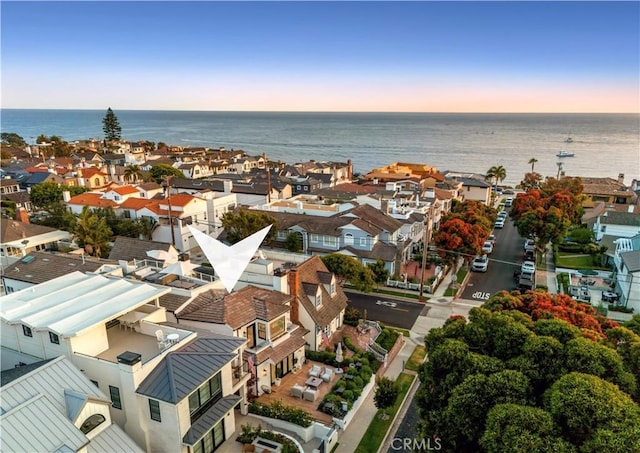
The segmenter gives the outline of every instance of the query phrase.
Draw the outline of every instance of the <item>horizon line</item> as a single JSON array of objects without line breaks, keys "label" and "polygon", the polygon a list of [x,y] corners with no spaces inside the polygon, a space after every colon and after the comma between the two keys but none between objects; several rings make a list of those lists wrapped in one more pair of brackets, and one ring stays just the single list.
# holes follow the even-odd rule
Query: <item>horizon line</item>
[{"label": "horizon line", "polygon": [[234,110],[224,109],[216,110],[194,109],[159,109],[115,108],[109,107],[101,108],[36,108],[14,107],[0,107],[0,111],[5,110],[39,110],[44,111],[48,110],[71,111],[105,111],[110,108],[114,111],[159,112],[188,112],[229,113],[329,113],[333,114],[346,113],[356,113],[389,114],[395,113],[402,114],[508,114],[512,115],[519,114],[570,115],[582,115],[605,114],[619,115],[622,114],[633,114],[640,115],[640,111],[621,111],[617,112],[605,111],[577,112],[564,112],[514,111],[384,111],[362,110]]}]

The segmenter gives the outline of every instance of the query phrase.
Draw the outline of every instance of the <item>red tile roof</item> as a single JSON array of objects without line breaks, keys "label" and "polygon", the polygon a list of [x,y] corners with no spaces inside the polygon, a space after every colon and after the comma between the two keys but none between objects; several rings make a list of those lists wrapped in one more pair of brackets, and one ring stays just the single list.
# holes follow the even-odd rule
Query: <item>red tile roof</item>
[{"label": "red tile roof", "polygon": [[[192,196],[187,194],[174,194],[176,195],[171,195],[171,202],[172,206],[186,206],[187,204],[195,199],[196,198]],[[167,204],[165,199],[163,204]]]},{"label": "red tile roof", "polygon": [[157,202],[154,202],[148,199],[139,198],[135,197],[131,197],[126,200],[122,203],[120,205],[121,208],[137,210],[148,206],[151,204],[157,204]]},{"label": "red tile roof", "polygon": [[134,194],[136,194],[140,192],[134,187],[129,185],[125,185],[127,186],[114,187],[110,189],[121,195]]},{"label": "red tile roof", "polygon": [[84,193],[73,197],[66,203],[69,204],[86,206],[99,207],[114,207],[118,204],[111,200],[101,198],[103,194],[97,193],[92,193]]}]

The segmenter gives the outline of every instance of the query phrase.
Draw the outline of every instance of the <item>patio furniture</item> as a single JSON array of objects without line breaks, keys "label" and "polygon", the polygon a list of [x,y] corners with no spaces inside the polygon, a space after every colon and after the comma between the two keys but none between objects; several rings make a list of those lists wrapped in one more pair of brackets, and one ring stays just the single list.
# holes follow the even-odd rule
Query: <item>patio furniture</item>
[{"label": "patio furniture", "polygon": [[331,369],[329,368],[325,368],[325,369],[321,376],[319,377],[325,382],[330,382],[333,375],[333,373]]},{"label": "patio furniture", "polygon": [[317,377],[321,374],[323,368],[316,364],[314,364],[311,369],[308,376]]},{"label": "patio furniture", "polygon": [[317,396],[317,390],[311,389],[306,389],[303,393],[303,399],[306,401],[310,401],[312,402],[316,400]]},{"label": "patio furniture", "polygon": [[340,395],[345,391],[345,388],[344,387],[341,387],[337,388],[334,392],[335,394]]},{"label": "patio furniture", "polygon": [[304,389],[303,387],[298,385],[294,385],[291,389],[291,396],[298,398],[302,398],[303,396]]},{"label": "patio furniture", "polygon": [[345,379],[349,380],[353,380],[354,378],[354,376],[350,374],[346,374],[348,375],[345,375]]},{"label": "patio furniture", "polygon": [[325,403],[323,406],[323,411],[326,413],[332,413],[332,412],[334,408],[334,404],[330,402],[329,403]]},{"label": "patio furniture", "polygon": [[155,331],[155,333],[158,344],[159,349],[164,349],[169,346],[169,341],[168,343],[167,337],[161,329],[159,329]]},{"label": "patio furniture", "polygon": [[321,385],[323,381],[320,377],[311,377],[305,381],[305,383],[306,385],[315,389]]}]

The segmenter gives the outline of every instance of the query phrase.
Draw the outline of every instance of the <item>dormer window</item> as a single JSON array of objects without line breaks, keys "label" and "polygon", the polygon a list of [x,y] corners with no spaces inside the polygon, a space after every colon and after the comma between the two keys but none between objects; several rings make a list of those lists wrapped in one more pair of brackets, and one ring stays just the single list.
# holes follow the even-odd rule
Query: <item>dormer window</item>
[{"label": "dormer window", "polygon": [[315,305],[316,307],[320,307],[322,304],[322,293],[319,289],[316,295],[315,301],[316,301]]},{"label": "dormer window", "polygon": [[335,281],[332,281],[330,287],[330,293],[333,297],[336,293],[336,285]]},{"label": "dormer window", "polygon": [[100,414],[93,414],[86,419],[81,426],[80,429],[82,433],[86,434],[93,430],[101,424],[105,422],[105,417]]}]

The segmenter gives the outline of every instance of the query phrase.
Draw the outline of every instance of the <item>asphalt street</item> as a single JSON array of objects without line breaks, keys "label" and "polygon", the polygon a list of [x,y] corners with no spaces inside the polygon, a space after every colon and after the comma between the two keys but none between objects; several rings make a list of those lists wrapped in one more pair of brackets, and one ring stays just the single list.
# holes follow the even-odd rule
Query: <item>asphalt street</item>
[{"label": "asphalt street", "polygon": [[479,301],[487,300],[491,295],[502,290],[511,290],[515,288],[515,283],[513,279],[513,272],[518,269],[523,261],[524,249],[524,240],[518,233],[511,220],[507,218],[504,228],[494,230],[496,241],[493,251],[489,256],[489,265],[486,272],[472,272],[467,284],[460,298]]},{"label": "asphalt street", "polygon": [[420,313],[424,309],[424,304],[417,302],[410,302],[396,299],[392,296],[384,295],[371,295],[352,292],[345,290],[349,300],[349,305],[358,309],[362,312],[366,311],[366,319],[380,321],[389,326],[407,329],[411,329]]}]

